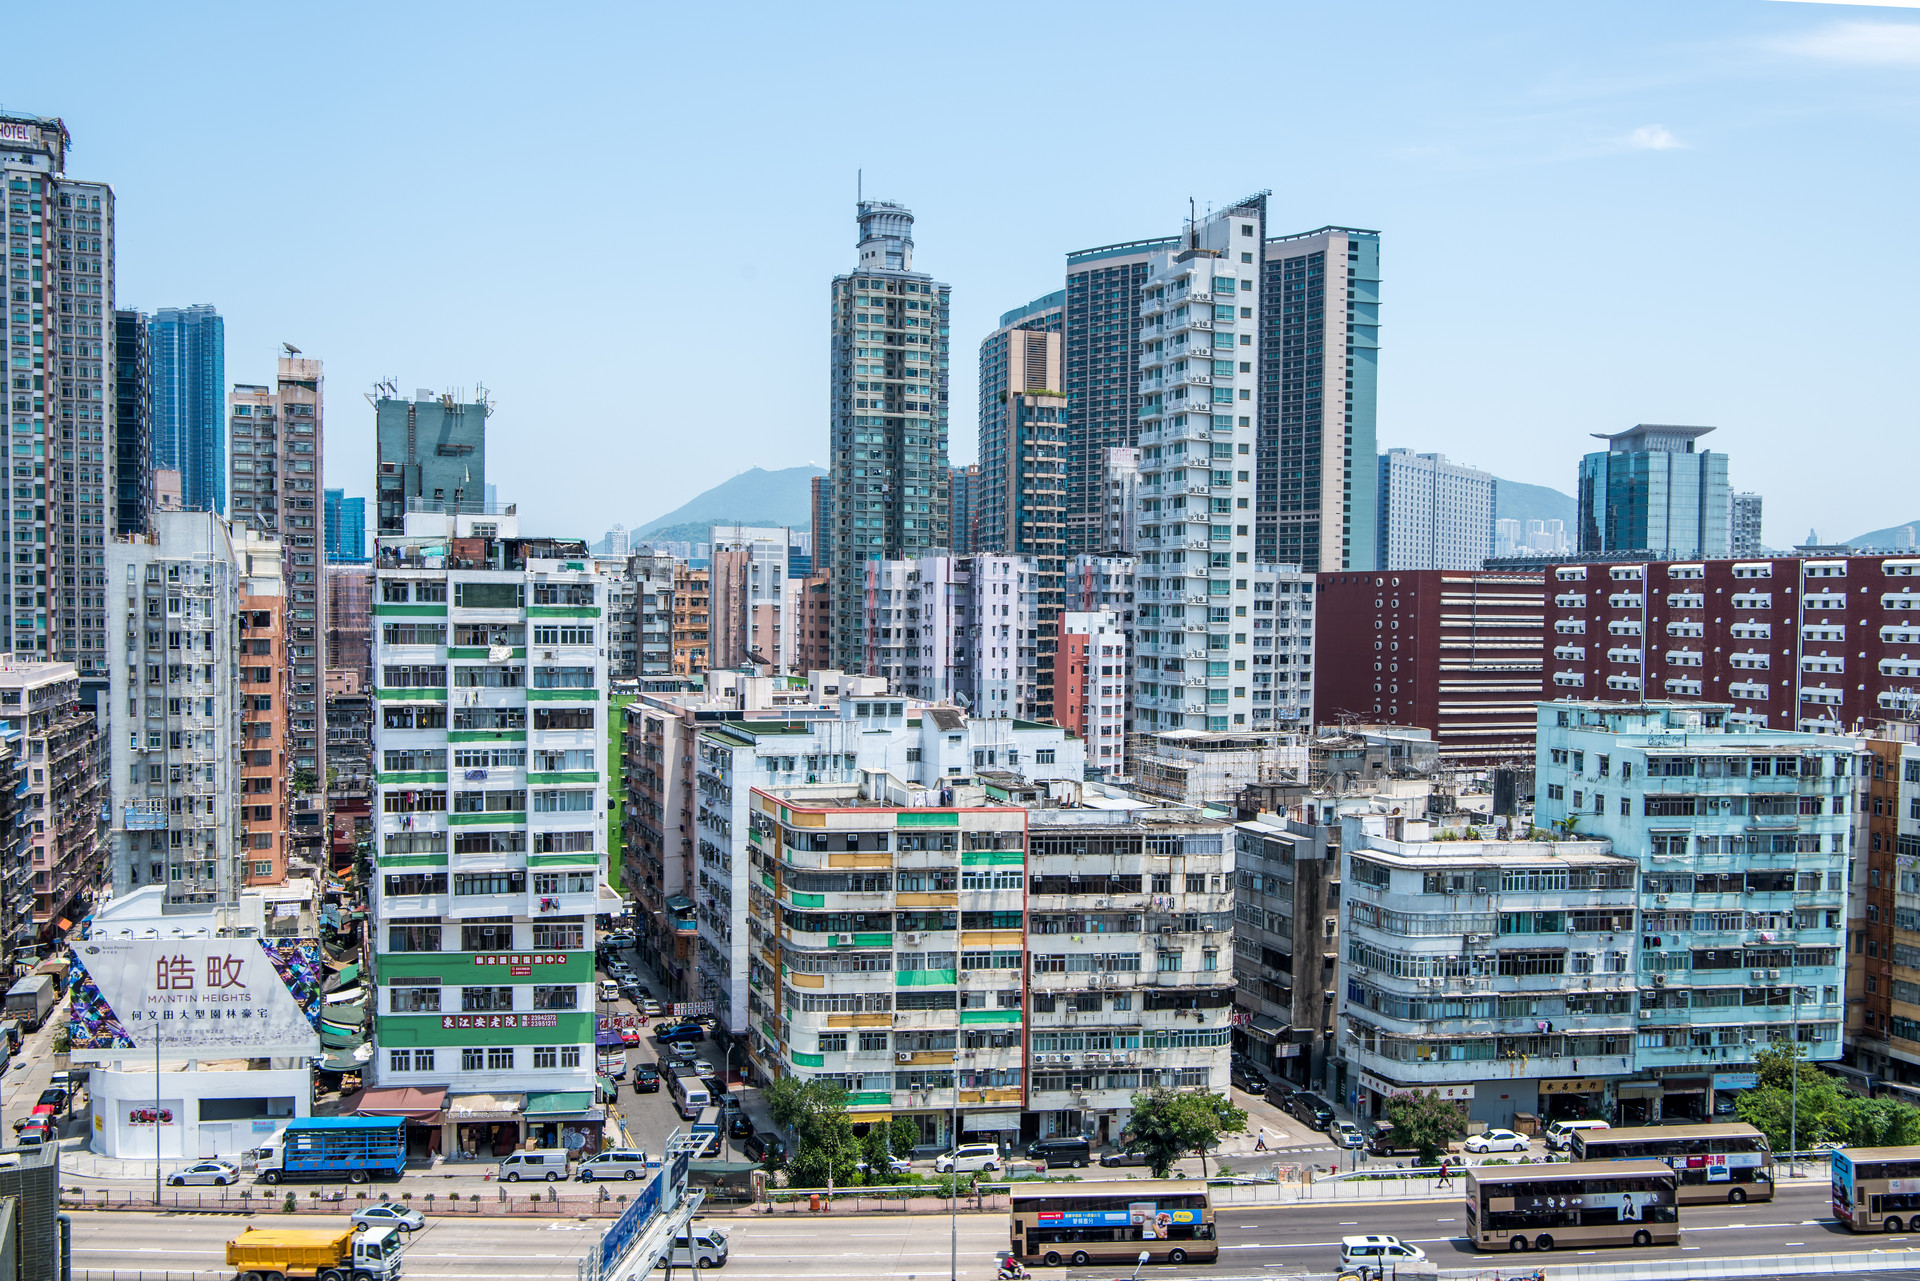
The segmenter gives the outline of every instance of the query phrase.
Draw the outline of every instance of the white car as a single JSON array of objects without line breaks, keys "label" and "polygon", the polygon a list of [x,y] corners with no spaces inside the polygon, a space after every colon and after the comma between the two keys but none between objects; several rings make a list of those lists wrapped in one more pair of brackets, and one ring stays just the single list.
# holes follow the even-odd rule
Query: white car
[{"label": "white car", "polygon": [[998,1149],[992,1144],[963,1144],[954,1150],[935,1157],[934,1168],[936,1173],[997,1171],[1001,1164]]},{"label": "white car", "polygon": [[1346,1121],[1336,1121],[1326,1131],[1335,1146],[1344,1149],[1359,1149],[1365,1145],[1365,1137],[1354,1123]]},{"label": "white car", "polygon": [[182,1186],[192,1184],[207,1184],[225,1186],[237,1180],[239,1173],[238,1167],[231,1163],[219,1160],[207,1160],[195,1164],[168,1176],[167,1183],[171,1186]]},{"label": "white car", "polygon": [[393,1203],[382,1203],[354,1212],[350,1217],[351,1224],[358,1230],[364,1231],[369,1228],[391,1226],[396,1227],[407,1233],[423,1228],[425,1223],[424,1214]]},{"label": "white car", "polygon": [[1399,1267],[1425,1262],[1426,1256],[1420,1247],[1401,1242],[1396,1236],[1377,1235],[1343,1236],[1341,1243],[1341,1261],[1343,1269],[1361,1267],[1370,1269],[1377,1275],[1383,1275],[1388,1265]]},{"label": "white car", "polygon": [[1477,1154],[1497,1152],[1527,1152],[1530,1146],[1528,1139],[1512,1131],[1504,1129],[1490,1129],[1465,1140],[1464,1147],[1467,1152]]}]

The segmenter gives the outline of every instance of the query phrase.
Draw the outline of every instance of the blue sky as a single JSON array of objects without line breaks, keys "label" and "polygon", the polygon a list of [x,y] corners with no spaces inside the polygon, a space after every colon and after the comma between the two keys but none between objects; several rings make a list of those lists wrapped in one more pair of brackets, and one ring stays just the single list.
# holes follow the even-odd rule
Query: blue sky
[{"label": "blue sky", "polygon": [[1915,398],[1920,13],[1905,8],[1715,0],[1537,3],[869,6],[101,5],[78,32],[60,5],[24,9],[9,22],[16,41],[39,27],[51,56],[15,60],[0,96],[6,107],[64,116],[74,136],[69,172],[117,187],[121,305],[216,304],[228,319],[228,378],[265,382],[281,339],[327,361],[329,485],[370,490],[372,382],[492,390],[491,477],[539,530],[590,535],[657,515],[737,470],[825,460],[827,281],[852,263],[854,183],[915,210],[918,265],[954,285],[953,460],[975,457],[975,350],[1002,310],[1060,286],[1066,251],[1176,230],[1191,195],[1205,205],[1267,187],[1276,231],[1345,223],[1383,232],[1380,439],[1568,490],[1589,434],[1647,421],[1715,424],[1737,487],[1762,490],[1773,545],[1919,518]]}]

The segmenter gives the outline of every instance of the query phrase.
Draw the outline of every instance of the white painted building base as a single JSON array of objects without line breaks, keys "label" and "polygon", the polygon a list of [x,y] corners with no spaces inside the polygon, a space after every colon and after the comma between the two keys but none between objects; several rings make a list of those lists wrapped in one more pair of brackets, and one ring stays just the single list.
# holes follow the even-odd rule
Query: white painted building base
[{"label": "white painted building base", "polygon": [[[161,1073],[156,1105],[155,1072],[118,1071],[96,1065],[88,1078],[91,1109],[90,1149],[97,1155],[121,1159],[155,1160],[157,1135],[159,1160],[185,1160],[216,1156],[236,1161],[244,1150],[269,1145],[291,1119],[310,1115],[312,1083],[309,1067],[257,1070],[209,1068],[169,1069]],[[247,1108],[241,1100],[266,1100],[259,1106]],[[154,1121],[156,1106],[162,1115],[160,1124]]]}]

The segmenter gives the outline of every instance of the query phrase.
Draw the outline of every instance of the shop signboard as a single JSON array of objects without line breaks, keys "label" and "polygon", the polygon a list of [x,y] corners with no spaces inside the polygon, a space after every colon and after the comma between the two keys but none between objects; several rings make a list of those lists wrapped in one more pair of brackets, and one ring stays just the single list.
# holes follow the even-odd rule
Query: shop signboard
[{"label": "shop signboard", "polygon": [[663,1177],[657,1173],[602,1237],[600,1244],[600,1269],[603,1275],[610,1272],[614,1266],[632,1247],[659,1208]]},{"label": "shop signboard", "polygon": [[318,1029],[322,1006],[320,946],[314,939],[86,940],[75,945],[69,979],[71,1055],[76,1064],[151,1057],[156,1050],[174,1059],[220,1057],[311,1057],[320,1053]]}]

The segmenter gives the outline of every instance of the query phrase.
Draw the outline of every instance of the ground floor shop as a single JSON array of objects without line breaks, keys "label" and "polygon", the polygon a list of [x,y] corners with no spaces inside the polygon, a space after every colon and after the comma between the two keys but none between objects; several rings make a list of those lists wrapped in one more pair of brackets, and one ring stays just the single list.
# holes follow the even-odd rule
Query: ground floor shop
[{"label": "ground floor shop", "polygon": [[89,1074],[88,1090],[91,1108],[90,1150],[98,1155],[129,1160],[189,1160],[218,1157],[237,1161],[245,1151],[270,1145],[290,1120],[310,1114],[312,1087],[309,1068],[250,1070],[240,1060],[229,1070],[215,1064],[189,1069],[131,1071],[96,1065]]}]

